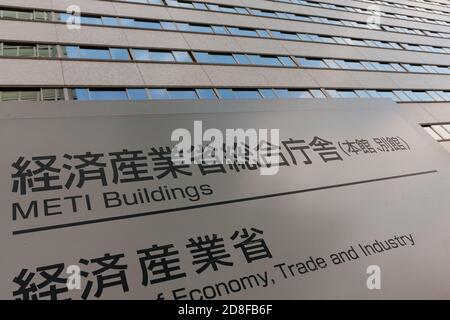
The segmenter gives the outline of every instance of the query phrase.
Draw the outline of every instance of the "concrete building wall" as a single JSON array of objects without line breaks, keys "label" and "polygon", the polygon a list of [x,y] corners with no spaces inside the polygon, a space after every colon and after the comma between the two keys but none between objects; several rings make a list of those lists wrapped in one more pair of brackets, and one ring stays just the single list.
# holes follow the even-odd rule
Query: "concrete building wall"
[{"label": "concrete building wall", "polygon": [[[450,74],[430,74],[389,72],[250,66],[188,63],[184,64],[128,61],[85,61],[61,58],[11,57],[0,57],[0,88],[43,88],[47,87],[70,88],[78,87],[101,88],[109,87],[226,88],[288,88],[418,90],[450,90]],[[69,30],[64,23],[55,21],[32,21],[0,18],[0,42],[31,43],[109,47],[138,48],[279,55],[358,60],[450,66],[450,54],[390,49],[265,38],[185,32],[177,30],[151,30],[121,27],[82,25],[81,30]],[[130,3],[123,1],[93,0],[0,0],[0,9],[42,10],[52,12],[65,12],[70,5],[78,5],[84,15],[92,15],[219,25],[344,37],[443,47],[450,48],[450,5],[441,0],[426,2],[407,0],[391,0],[387,3],[377,5],[381,11],[390,13],[442,21],[442,24],[411,21],[399,18],[381,17],[381,24],[386,25],[446,33],[449,37],[442,37],[376,30],[362,27],[352,27],[257,16],[154,5]],[[197,2],[252,8],[355,21],[366,23],[369,15],[356,12],[265,0],[197,0]],[[450,123],[450,102],[401,103],[405,116],[415,120],[418,124],[437,123]],[[350,0],[320,0],[320,2],[355,8],[367,9],[374,4],[370,1]],[[436,10],[442,13],[424,12],[418,8]],[[408,5],[410,9],[394,6],[393,4]],[[443,142],[447,149],[450,142]]]}]

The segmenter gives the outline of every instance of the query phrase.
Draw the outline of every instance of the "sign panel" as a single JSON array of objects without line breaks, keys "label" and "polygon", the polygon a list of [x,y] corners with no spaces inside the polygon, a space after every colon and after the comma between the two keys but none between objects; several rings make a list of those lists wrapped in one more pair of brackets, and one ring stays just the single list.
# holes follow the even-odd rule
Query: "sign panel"
[{"label": "sign panel", "polygon": [[[315,298],[450,298],[450,197],[450,158],[418,126],[406,122],[397,112],[395,104],[385,100],[353,100],[310,102],[266,102],[258,109],[254,102],[211,102],[189,106],[184,102],[149,104],[80,104],[72,110],[61,104],[46,106],[36,104],[34,111],[17,106],[4,106],[0,127],[1,256],[0,297],[6,299],[288,299]],[[279,129],[279,143],[259,141],[256,148],[261,156],[256,163],[243,162],[181,164],[171,160],[172,133],[181,127],[192,133],[192,141],[212,127],[225,135],[226,129]],[[262,175],[262,168],[272,167],[262,157],[268,149],[278,155],[277,173]],[[195,120],[203,126],[194,130]]]}]

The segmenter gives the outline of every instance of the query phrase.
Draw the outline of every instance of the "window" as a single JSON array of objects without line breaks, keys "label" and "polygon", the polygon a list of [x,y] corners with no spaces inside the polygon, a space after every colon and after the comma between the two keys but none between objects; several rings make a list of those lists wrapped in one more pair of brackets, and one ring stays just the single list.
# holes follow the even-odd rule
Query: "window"
[{"label": "window", "polygon": [[89,94],[89,90],[87,89],[78,88],[72,90],[73,99],[81,101],[90,100]]},{"label": "window", "polygon": [[11,57],[56,57],[56,46],[50,45],[31,44],[29,45],[20,44],[0,43],[0,56]]},{"label": "window", "polygon": [[255,9],[251,9],[249,10],[251,14],[259,16],[268,17],[276,18],[277,16],[277,14],[275,12],[263,10]]},{"label": "window", "polygon": [[351,38],[344,38],[344,40],[345,40],[347,44],[352,45],[363,46],[367,46],[367,45],[364,41],[364,40],[355,39]]},{"label": "window", "polygon": [[170,51],[152,51],[144,49],[132,49],[133,56],[135,60],[142,61],[151,61],[168,62],[172,62],[176,60]]},{"label": "window", "polygon": [[275,89],[272,91],[274,91],[277,97],[283,99],[287,99],[291,98],[291,96],[288,90],[286,89]]},{"label": "window", "polygon": [[365,70],[364,66],[358,61],[348,60],[335,60],[338,65],[342,68],[344,69],[359,70]]},{"label": "window", "polygon": [[395,70],[389,63],[379,62],[371,62],[372,66],[374,66],[375,69],[379,71],[395,71]]},{"label": "window", "polygon": [[109,50],[111,55],[112,59],[117,60],[130,60],[130,56],[127,49],[121,48],[112,48]]},{"label": "window", "polygon": [[196,92],[200,99],[217,99],[217,97],[212,89],[197,89]]},{"label": "window", "polygon": [[231,54],[221,54],[202,52],[195,52],[193,53],[197,62],[202,63],[207,63],[226,64],[236,64],[235,60]]},{"label": "window", "polygon": [[233,90],[237,99],[261,99],[261,96],[258,90],[256,89],[252,90],[241,89],[237,90]]},{"label": "window", "polygon": [[184,51],[174,51],[172,52],[174,56],[176,61],[179,62],[192,62],[192,59],[188,52]]},{"label": "window", "polygon": [[176,30],[176,25],[174,24],[176,23],[170,22],[161,21],[160,24],[162,28],[162,29],[167,30]]},{"label": "window", "polygon": [[218,89],[219,98],[224,99],[236,99],[236,97],[232,89]]},{"label": "window", "polygon": [[181,28],[179,29],[192,32],[205,33],[213,33],[212,29],[210,26],[200,25],[190,24],[186,24],[178,23],[179,28],[181,24]]},{"label": "window", "polygon": [[189,2],[180,1],[172,0],[167,0],[166,3],[170,6],[186,8],[194,8],[193,4]]},{"label": "window", "polygon": [[227,34],[227,31],[225,27],[223,26],[212,26],[212,28],[214,32],[214,33],[219,34]]},{"label": "window", "polygon": [[412,101],[411,100],[403,91],[399,90],[394,90],[395,95],[399,98],[399,101],[408,102]]},{"label": "window", "polygon": [[248,36],[254,37],[258,37],[256,30],[250,29],[241,28],[235,27],[228,27],[229,32],[233,35]]},{"label": "window", "polygon": [[261,95],[264,99],[276,99],[277,97],[273,91],[272,89],[260,89],[259,91]]},{"label": "window", "polygon": [[427,71],[420,65],[412,64],[408,64],[404,63],[406,64],[401,64],[410,72],[417,72],[422,73]]},{"label": "window", "polygon": [[130,100],[147,100],[149,99],[145,89],[127,89],[128,96]]},{"label": "window", "polygon": [[248,55],[249,58],[252,63],[252,64],[259,65],[279,66],[281,66],[282,65],[280,61],[277,57],[266,56],[256,55]]},{"label": "window", "polygon": [[246,54],[233,54],[234,59],[240,64],[248,64],[248,65],[252,63]]},{"label": "window", "polygon": [[278,58],[281,62],[283,66],[288,67],[295,67],[296,65],[290,57],[284,56],[279,56]]},{"label": "window", "polygon": [[97,59],[106,60],[111,59],[111,56],[109,52],[109,49],[105,48],[106,49],[96,48],[84,48],[80,47],[79,50],[80,58],[89,59]]},{"label": "window", "polygon": [[[85,16],[81,16],[80,19],[81,24],[101,25],[103,24],[102,21],[101,17]],[[71,15],[68,16],[72,17]]]},{"label": "window", "polygon": [[162,29],[162,27],[160,23],[155,21],[151,21],[139,20],[135,19],[132,24],[131,26],[139,28],[157,30]]},{"label": "window", "polygon": [[354,90],[355,92],[358,96],[358,97],[363,98],[370,98],[369,94],[364,90]]},{"label": "window", "polygon": [[413,98],[415,98],[415,101],[433,101],[433,98],[424,91],[407,91],[406,94]]},{"label": "window", "polygon": [[117,18],[113,17],[103,17],[101,18],[103,25],[112,26],[118,26],[119,24],[119,20]]},{"label": "window", "polygon": [[63,89],[57,89],[48,88],[44,89],[6,89],[0,90],[0,101],[50,101],[63,100],[64,96],[62,90]]},{"label": "window", "polygon": [[297,35],[298,34],[293,33],[277,31],[271,31],[272,34],[275,38],[289,40],[297,40],[299,39]]},{"label": "window", "polygon": [[310,37],[311,41],[325,43],[335,43],[334,39],[332,37],[317,35],[309,35],[309,39]]},{"label": "window", "polygon": [[450,141],[450,124],[436,124],[434,125],[429,125],[423,126],[426,131],[437,141]]},{"label": "window", "polygon": [[312,68],[327,68],[327,67],[324,62],[320,59],[306,58],[296,58],[297,62],[303,67]]},{"label": "window", "polygon": [[90,100],[99,100],[97,101],[106,100],[128,100],[128,97],[125,89],[107,90],[106,88],[105,90],[101,89],[90,89],[89,92],[89,96]]},{"label": "window", "polygon": [[170,97],[168,95],[166,89],[151,89],[150,92],[151,98],[156,100],[167,99]]},{"label": "window", "polygon": [[174,61],[174,57],[171,52],[161,51],[149,51],[149,59],[152,61],[165,61],[169,62],[170,61]]},{"label": "window", "polygon": [[311,89],[313,90],[309,90],[313,97],[318,98],[325,98],[325,96],[321,90],[315,89]]},{"label": "window", "polygon": [[391,91],[386,91],[380,90],[378,91],[377,91],[380,96],[381,97],[385,98],[389,98],[395,101],[397,101],[400,99]]},{"label": "window", "polygon": [[167,89],[168,94],[170,99],[190,99],[188,100],[194,99],[198,99],[198,97],[194,89]]},{"label": "window", "polygon": [[42,57],[56,57],[57,55],[57,50],[55,45],[44,45],[38,44],[37,47],[37,56]]},{"label": "window", "polygon": [[132,49],[132,53],[134,60],[142,61],[146,61],[150,60],[149,51],[145,49]]},{"label": "window", "polygon": [[228,13],[237,13],[237,11],[234,7],[218,5],[216,4],[207,4],[208,8],[213,11],[216,11]]},{"label": "window", "polygon": [[312,96],[309,91],[305,90],[289,90],[290,94],[292,98],[312,98]]},{"label": "window", "polygon": [[340,97],[345,98],[356,98],[358,97],[354,91],[352,90],[340,90],[336,92],[338,93]]}]

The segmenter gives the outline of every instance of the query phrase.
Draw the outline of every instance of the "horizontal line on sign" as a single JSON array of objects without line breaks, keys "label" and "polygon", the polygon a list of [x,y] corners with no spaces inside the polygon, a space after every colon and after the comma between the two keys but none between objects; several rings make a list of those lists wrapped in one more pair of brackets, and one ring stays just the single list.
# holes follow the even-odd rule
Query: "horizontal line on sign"
[{"label": "horizontal line on sign", "polygon": [[221,201],[209,203],[188,206],[144,212],[117,216],[105,218],[95,219],[70,223],[51,225],[39,227],[17,230],[13,231],[12,234],[16,235],[46,231],[50,230],[75,227],[85,225],[107,222],[141,217],[146,216],[189,210],[201,208],[217,206],[262,199],[263,199],[310,192],[322,190],[331,189],[356,185],[403,178],[434,173],[439,172],[436,170],[431,170],[427,171],[423,171],[405,174],[383,177],[365,180],[356,181],[311,188],[275,193],[257,196]]}]

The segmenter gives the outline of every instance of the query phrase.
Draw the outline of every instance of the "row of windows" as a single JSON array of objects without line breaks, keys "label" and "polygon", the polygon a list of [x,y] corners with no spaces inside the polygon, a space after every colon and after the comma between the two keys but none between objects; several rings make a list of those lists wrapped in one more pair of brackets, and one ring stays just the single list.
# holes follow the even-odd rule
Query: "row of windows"
[{"label": "row of windows", "polygon": [[[409,5],[392,2],[379,0],[357,0],[363,2],[383,5],[392,6],[405,9],[414,10],[438,14],[447,15],[450,13],[438,10],[420,7],[411,6]],[[317,4],[321,4],[324,8],[328,8],[327,5],[331,5],[329,8],[335,9],[332,4],[328,3],[322,3],[311,1],[307,1],[297,0],[297,2],[288,0],[287,0],[281,2],[289,2],[301,4],[317,6]],[[146,4],[162,5],[165,3],[161,0],[123,0],[122,1],[135,3]],[[427,2],[442,6],[444,5],[431,1],[421,1],[416,1],[425,3]],[[121,0],[115,0],[120,2]],[[277,1],[279,0],[274,0]],[[341,6],[336,6],[339,7]]]},{"label": "row of windows", "polygon": [[423,127],[427,133],[428,133],[437,141],[441,141],[439,142],[446,141],[450,141],[450,123],[446,124],[427,125],[423,125]]},{"label": "row of windows", "polygon": [[397,102],[450,102],[450,91],[434,90],[341,90],[327,89],[326,92],[330,97],[335,98],[388,98],[393,100]]},{"label": "row of windows", "polygon": [[0,18],[3,19],[18,19],[25,20],[46,21],[50,21],[52,20],[52,16],[51,12],[40,11],[36,10],[22,10],[4,9],[0,9]]},{"label": "row of windows", "polygon": [[[242,7],[227,6],[200,2],[196,2],[172,0],[167,0],[168,6],[181,7],[187,7],[198,10],[206,10],[231,13],[267,17],[318,23],[363,28],[367,28],[367,24],[364,22],[355,21],[316,16],[309,16],[286,12],[271,11]],[[444,38],[450,38],[450,33],[437,32],[428,30],[416,29],[385,25],[381,25],[379,30],[418,35],[425,35]],[[2,10],[1,16],[4,18],[20,19],[23,12],[27,17],[24,19],[34,19],[36,12],[49,19],[49,13],[37,11],[20,11]],[[113,17],[97,17],[81,16],[81,23],[99,25],[103,24],[108,25],[119,25],[119,21]],[[129,26],[141,28],[150,28],[148,29],[158,28],[159,22],[155,22],[133,19],[122,18],[120,22],[124,26]],[[70,19],[70,15],[65,13],[59,13],[57,19],[65,22]],[[3,12],[11,12],[10,16],[5,16]],[[36,20],[43,20],[41,18]],[[168,29],[171,27],[165,27]]]},{"label": "row of windows", "polygon": [[[339,10],[348,12],[365,14],[372,15],[373,11],[357,7],[349,6],[339,5],[328,3],[314,1],[304,0],[271,0],[271,1],[303,5],[335,10]],[[406,15],[393,13],[382,11],[377,11],[381,16],[391,18],[396,18],[411,21],[415,21],[423,23],[437,24],[442,25],[450,25],[450,22],[444,20],[423,18],[424,17]]]},{"label": "row of windows", "polygon": [[[450,91],[436,90],[380,90],[358,89],[301,89],[279,88],[248,88],[244,89],[228,88],[109,88],[74,88],[69,90],[68,95],[69,99],[82,101],[93,100],[97,101],[110,100],[149,100],[186,99],[190,100],[203,99],[286,99],[309,98],[388,98],[398,102],[450,102]],[[0,89],[0,101],[45,101],[64,100],[64,89],[58,88],[40,88],[14,89],[10,88],[4,89]]]},{"label": "row of windows", "polygon": [[98,89],[78,88],[72,90],[71,98],[75,100],[85,101],[86,100],[153,100],[186,100],[209,99],[283,99],[306,98],[326,98],[321,90],[317,89],[313,89],[309,90],[305,89],[221,89],[201,88],[195,89],[191,88],[185,89],[174,89],[160,88],[148,89],[144,88],[122,89]]},{"label": "row of windows", "polygon": [[448,66],[426,65],[419,64],[399,63],[382,62],[372,61],[345,60],[339,59],[328,59],[306,58],[300,58],[296,57],[296,60],[300,66],[311,68],[334,69],[359,70],[379,71],[394,72],[403,72],[426,73],[450,74],[450,69]]},{"label": "row of windows", "polygon": [[[248,14],[247,11],[240,8],[225,6],[210,4],[204,4],[200,2],[191,2],[172,0],[115,0],[118,1],[122,1],[141,4],[162,5],[174,6],[178,7],[205,10],[222,11],[220,12],[237,13]],[[335,4],[322,2],[305,0],[272,0],[271,1],[296,4],[335,10],[341,10],[349,12],[367,14],[372,14],[372,12],[358,7],[338,5]],[[422,18],[418,16],[412,16],[390,13],[381,11],[379,15],[383,16],[427,23],[445,25],[450,25],[450,22],[443,20]]]},{"label": "row of windows", "polygon": [[[389,49],[406,50],[436,53],[450,53],[450,48],[424,45],[401,43],[396,42],[334,36],[328,36],[322,35],[259,29],[243,28],[227,26],[196,24],[166,21],[142,20],[127,18],[122,18],[106,16],[98,17],[83,16],[81,19],[81,24],[112,26],[116,26],[157,30],[175,30],[185,32],[208,33],[223,35],[243,36],[250,37],[271,38],[285,40],[302,41],[324,43],[369,47]],[[58,15],[60,21],[65,21],[71,17],[62,13]],[[20,16],[25,11],[16,11],[15,17]],[[0,15],[4,10],[0,10]],[[46,13],[46,17],[51,15]],[[35,13],[30,12],[31,16]]]},{"label": "row of windows", "polygon": [[[195,52],[176,50],[169,51],[165,50],[134,49],[120,48],[67,46],[61,46],[62,56],[68,58],[102,60],[124,60],[167,62],[194,63],[248,65],[290,67],[296,67],[330,69],[359,70],[394,72],[432,73],[443,74],[450,74],[450,70],[449,66],[428,65],[416,64],[335,59],[296,57],[252,54],[232,53],[225,53]],[[26,57],[57,57],[57,45],[27,44],[12,44],[0,43],[0,56],[13,57],[19,56]]]},{"label": "row of windows", "polygon": [[174,89],[176,88],[164,88],[102,89],[76,88],[72,90],[72,98],[75,100],[146,100],[150,99],[155,100],[178,99],[284,99],[307,98],[389,98],[397,102],[450,102],[450,91],[434,90],[364,90],[304,89],[266,88],[262,89],[254,88],[244,89],[222,88],[217,89],[207,88],[196,89],[192,88]]},{"label": "row of windows", "polygon": [[0,90],[0,101],[51,101],[64,100],[64,96],[63,89],[41,88],[39,89],[22,89],[24,90],[16,89],[10,89]]},{"label": "row of windows", "polygon": [[[82,24],[116,26],[157,30],[172,30],[201,33],[228,34],[242,36],[283,39],[284,40],[297,40],[319,42],[358,45],[396,49],[402,49],[430,52],[446,53],[450,53],[450,48],[435,47],[423,45],[403,44],[399,43],[374,40],[357,39],[353,39],[342,37],[324,36],[313,34],[307,34],[281,31],[234,27],[230,26],[210,25],[197,24],[165,21],[143,20],[128,18],[82,16],[80,19]],[[58,15],[60,21],[66,22],[72,16],[62,13]],[[435,35],[435,33],[430,31],[423,31],[429,35]],[[411,49],[405,47],[409,45]],[[382,26],[388,28],[393,27]]]},{"label": "row of windows", "polygon": [[430,4],[439,6],[443,6],[449,8],[450,8],[450,5],[446,4],[447,3],[440,2],[429,0],[410,0],[413,1],[421,3]]},{"label": "row of windows", "polygon": [[411,6],[406,4],[400,3],[391,2],[382,0],[356,0],[368,3],[369,3],[382,5],[395,7],[403,9],[414,10],[429,13],[431,13],[443,15],[450,15],[450,12],[446,11],[439,10],[421,7]]},{"label": "row of windows", "polygon": [[[198,10],[206,10],[227,13],[231,13],[256,16],[265,17],[276,18],[306,22],[311,22],[325,24],[363,28],[367,28],[367,23],[353,20],[349,20],[316,16],[310,16],[288,12],[265,10],[254,8],[223,5],[202,2],[173,0],[166,0],[167,6],[187,8]],[[430,36],[450,39],[450,33],[438,32],[428,30],[385,25],[380,25],[379,30],[401,33]]]}]

